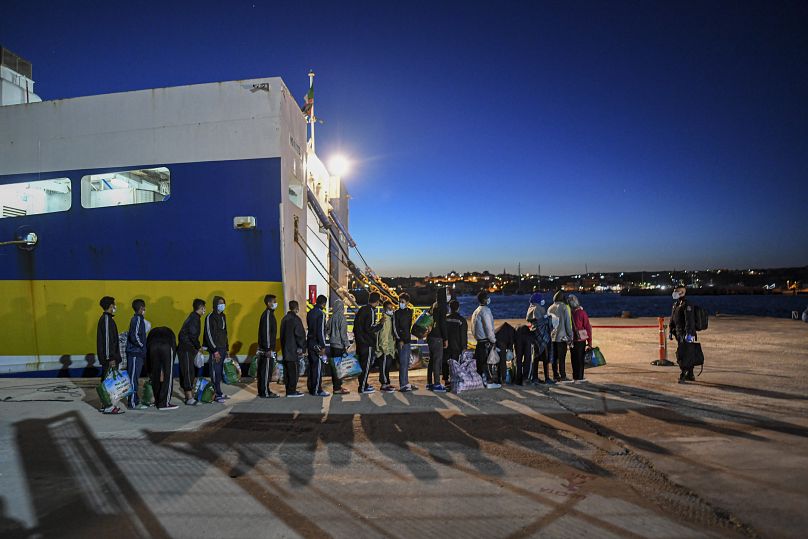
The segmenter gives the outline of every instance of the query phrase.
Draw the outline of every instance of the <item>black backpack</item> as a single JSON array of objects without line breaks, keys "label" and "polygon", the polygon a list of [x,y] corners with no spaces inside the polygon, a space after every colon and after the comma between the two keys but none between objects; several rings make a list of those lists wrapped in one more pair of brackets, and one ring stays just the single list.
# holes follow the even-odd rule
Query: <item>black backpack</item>
[{"label": "black backpack", "polygon": [[708,311],[702,307],[698,306],[693,306],[693,312],[695,329],[698,333],[698,331],[703,331],[708,329]]}]

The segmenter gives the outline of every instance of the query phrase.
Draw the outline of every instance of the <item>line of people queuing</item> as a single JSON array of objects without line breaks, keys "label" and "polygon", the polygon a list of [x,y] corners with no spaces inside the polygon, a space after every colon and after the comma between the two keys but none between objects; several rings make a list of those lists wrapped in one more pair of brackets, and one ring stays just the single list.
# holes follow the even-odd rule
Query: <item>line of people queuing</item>
[{"label": "line of people queuing", "polygon": [[[376,391],[368,379],[373,366],[378,365],[381,392],[410,392],[419,388],[409,381],[408,373],[411,363],[413,314],[408,293],[400,294],[398,306],[373,291],[355,316],[352,341],[349,337],[344,305],[340,299],[333,301],[331,318],[327,316],[327,297],[320,295],[306,317],[306,329],[300,316],[300,304],[292,299],[278,329],[275,314],[278,305],[276,296],[269,294],[264,297],[265,308],[258,322],[257,379],[259,398],[279,398],[278,394],[271,391],[270,382],[280,350],[287,398],[303,397],[298,390],[300,358],[308,359],[307,391],[311,396],[326,397],[330,395],[323,387],[323,371],[328,359],[342,358],[354,343],[360,368],[359,392],[365,395]],[[532,295],[524,324],[515,329],[506,323],[496,330],[488,292],[483,290],[477,296],[479,305],[471,316],[471,330],[476,343],[474,355],[478,372],[489,390],[500,388],[505,379],[508,350],[514,352],[514,384],[570,382],[566,374],[566,353],[570,349],[573,381],[585,381],[583,374],[584,354],[592,345],[592,330],[586,313],[575,296],[557,292],[547,310],[541,293]],[[167,326],[148,330],[145,300],[137,299],[132,302],[133,314],[126,337],[127,372],[134,389],[126,405],[133,410],[148,408],[140,400],[138,382],[145,366],[150,377],[158,410],[172,410],[178,407],[170,401],[173,391],[173,364],[178,359],[180,379],[185,405],[196,405],[195,380],[199,375],[203,346],[209,355],[209,368],[215,403],[223,403],[230,397],[222,391],[223,364],[228,355],[229,346],[225,298],[215,295],[210,313],[204,300],[196,298],[177,336]],[[452,385],[448,360],[458,360],[468,347],[469,322],[459,313],[460,305],[449,287],[437,290],[435,303],[429,308],[434,322],[425,338],[429,353],[426,390],[444,392]],[[117,308],[114,298],[106,296],[99,301],[102,311],[97,330],[97,354],[102,367],[102,379],[121,362],[119,336],[114,318]],[[334,394],[349,394],[333,367],[330,372]],[[399,387],[392,386],[390,374],[396,358],[399,365]],[[491,365],[488,360],[493,345],[499,349],[499,362]],[[113,403],[103,412],[115,414],[124,413],[119,403]],[[544,382],[539,378],[538,368],[539,363],[543,364]],[[382,308],[381,317],[376,314],[380,304]]]}]

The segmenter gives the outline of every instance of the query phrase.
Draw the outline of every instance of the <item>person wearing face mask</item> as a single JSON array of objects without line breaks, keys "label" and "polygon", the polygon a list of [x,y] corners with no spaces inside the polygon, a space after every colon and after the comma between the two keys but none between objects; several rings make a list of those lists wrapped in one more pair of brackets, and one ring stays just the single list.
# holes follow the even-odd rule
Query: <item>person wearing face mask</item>
[{"label": "person wearing face mask", "polygon": [[215,296],[212,301],[213,311],[207,315],[205,320],[204,343],[210,355],[209,367],[215,394],[214,402],[223,403],[229,397],[222,392],[221,385],[223,378],[223,363],[227,356],[229,347],[226,317],[224,313],[225,309],[225,300],[220,296]]},{"label": "person wearing face mask", "polygon": [[492,389],[497,389],[502,386],[494,382],[495,378],[492,368],[488,365],[487,361],[492,348],[496,343],[496,336],[494,328],[494,319],[490,307],[490,298],[488,292],[484,290],[477,294],[479,305],[474,312],[471,319],[472,332],[477,343],[475,349],[475,359],[477,367],[477,371],[483,378],[487,382],[486,387]]},{"label": "person wearing face mask", "polygon": [[[104,380],[110,369],[115,369],[119,365],[121,360],[120,347],[117,326],[113,318],[116,311],[115,299],[109,296],[105,296],[100,300],[99,304],[103,311],[97,326],[97,356],[102,367],[101,379]],[[124,410],[119,407],[118,403],[113,403],[102,410],[103,413],[114,414],[124,413]]]},{"label": "person wearing face mask", "polygon": [[395,341],[396,351],[398,355],[399,367],[399,391],[407,392],[419,389],[413,384],[409,383],[408,374],[411,358],[411,329],[413,321],[413,311],[409,306],[410,296],[406,292],[399,295],[399,302],[398,307],[393,315],[393,329]]},{"label": "person wearing face mask", "polygon": [[132,307],[134,314],[130,322],[126,344],[127,370],[133,389],[133,393],[129,396],[128,407],[133,410],[136,409],[146,409],[149,407],[141,404],[138,394],[138,390],[139,380],[143,366],[145,354],[146,334],[146,328],[144,316],[146,311],[145,301],[141,299],[135,299],[132,303]]},{"label": "person wearing face mask", "polygon": [[[344,304],[341,299],[337,298],[333,300],[332,309],[332,315],[328,321],[328,328],[329,350],[331,359],[335,360],[343,357],[350,344],[347,329],[347,322],[344,310]],[[351,392],[342,386],[342,381],[337,375],[336,369],[334,367],[335,363],[332,363],[332,375],[333,393],[343,395]]]},{"label": "person wearing face mask", "polygon": [[279,396],[271,391],[270,386],[271,377],[274,367],[276,356],[275,348],[276,344],[277,324],[274,313],[277,306],[276,296],[271,294],[267,294],[264,299],[265,309],[261,316],[259,323],[258,336],[258,346],[257,357],[258,365],[257,370],[258,398],[278,398]]},{"label": "person wearing face mask", "polygon": [[323,363],[321,358],[324,357],[326,344],[325,329],[325,311],[327,303],[327,298],[323,295],[319,295],[316,299],[316,303],[307,314],[307,326],[308,330],[307,339],[307,344],[309,367],[309,374],[307,380],[307,385],[309,393],[313,396],[326,397],[331,395],[322,389],[322,369]]},{"label": "person wearing face mask", "polygon": [[[673,290],[672,297],[674,301],[670,320],[669,337],[671,340],[675,338],[679,346],[684,342],[691,342],[697,340],[695,317],[692,306],[685,297],[687,289],[683,286],[678,286]],[[681,374],[680,372],[679,383],[686,383],[686,381],[695,381],[695,378],[692,366],[688,368],[680,366]]]},{"label": "person wearing face mask", "polygon": [[377,292],[371,292],[368,297],[368,303],[360,307],[355,315],[354,330],[354,334],[358,359],[362,370],[359,380],[359,393],[364,394],[374,393],[375,389],[368,382],[368,378],[371,366],[372,350],[376,342],[376,333],[381,330],[381,325],[376,322],[376,314],[375,310],[380,301],[380,294]]},{"label": "person wearing face mask", "polygon": [[196,368],[194,362],[197,355],[201,350],[200,338],[201,334],[201,321],[206,312],[206,303],[203,299],[195,298],[192,304],[192,311],[185,320],[178,335],[179,343],[178,350],[180,377],[180,384],[184,392],[186,405],[196,405],[197,401],[194,397],[193,392],[196,376]]},{"label": "person wearing face mask", "polygon": [[427,337],[427,341],[430,357],[427,372],[427,389],[436,392],[441,393],[446,392],[446,388],[439,382],[443,371],[444,356],[448,345],[446,318],[448,314],[448,307],[447,298],[450,294],[448,287],[436,290],[436,300],[431,309],[434,322],[432,327]]},{"label": "person wearing face mask", "polygon": [[393,329],[394,322],[393,321],[393,302],[387,299],[383,305],[382,317],[380,322],[381,326],[379,331],[376,335],[376,345],[375,350],[379,369],[380,391],[387,393],[394,392],[395,388],[391,384],[389,374],[389,370],[392,363],[396,348],[396,342]]}]

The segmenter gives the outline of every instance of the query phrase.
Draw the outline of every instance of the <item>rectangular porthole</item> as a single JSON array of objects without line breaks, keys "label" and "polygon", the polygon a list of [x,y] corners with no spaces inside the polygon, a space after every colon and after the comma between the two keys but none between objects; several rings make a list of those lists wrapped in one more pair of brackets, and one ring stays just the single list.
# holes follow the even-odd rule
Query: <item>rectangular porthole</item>
[{"label": "rectangular porthole", "polygon": [[170,195],[170,173],[168,168],[164,167],[146,169],[119,171],[83,176],[81,180],[81,203],[83,208],[95,208],[159,202],[167,200]]},{"label": "rectangular porthole", "polygon": [[0,218],[9,218],[66,211],[71,208],[71,181],[68,177],[0,185]]}]

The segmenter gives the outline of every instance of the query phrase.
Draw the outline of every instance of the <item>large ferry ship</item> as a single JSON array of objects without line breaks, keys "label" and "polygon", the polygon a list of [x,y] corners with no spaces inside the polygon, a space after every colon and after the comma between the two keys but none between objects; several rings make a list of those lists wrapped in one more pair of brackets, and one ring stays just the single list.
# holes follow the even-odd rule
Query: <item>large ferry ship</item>
[{"label": "large ferry ship", "polygon": [[[344,294],[349,270],[348,195],[339,177],[331,174],[316,154],[306,126],[314,120],[311,110],[306,117],[281,78],[275,77],[151,89],[42,102],[34,93],[31,64],[2,48],[0,112],[0,375],[54,375],[56,370],[76,376],[94,362],[96,324],[101,312],[98,302],[105,294],[116,298],[119,330],[127,330],[132,299],[144,298],[149,322],[178,331],[195,297],[210,301],[215,294],[226,298],[232,356],[242,360],[254,352],[264,294],[275,293],[282,307],[291,298],[303,303],[319,294]],[[279,320],[285,309],[275,311]]]}]

